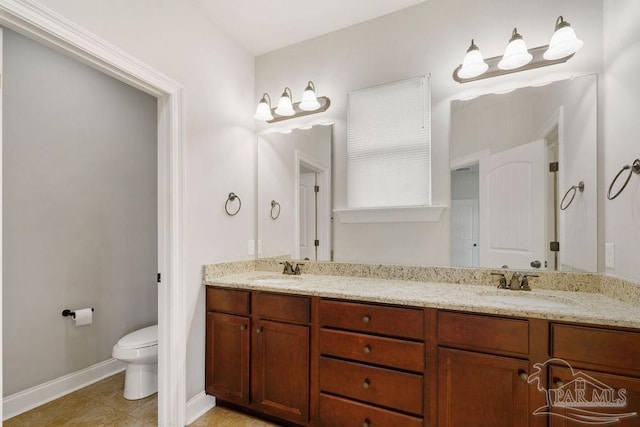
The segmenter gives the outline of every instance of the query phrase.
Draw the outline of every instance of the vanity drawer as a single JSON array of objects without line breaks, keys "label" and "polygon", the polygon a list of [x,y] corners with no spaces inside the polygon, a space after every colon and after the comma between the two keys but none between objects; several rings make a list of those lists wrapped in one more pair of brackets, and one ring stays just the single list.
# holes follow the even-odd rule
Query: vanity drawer
[{"label": "vanity drawer", "polygon": [[438,340],[440,345],[456,346],[494,352],[516,353],[524,355],[529,354],[529,323],[525,320],[449,312],[438,312]]},{"label": "vanity drawer", "polygon": [[413,339],[422,340],[424,336],[423,327],[423,311],[418,309],[403,308],[337,301],[321,300],[319,310],[320,326],[343,329]]},{"label": "vanity drawer", "polygon": [[247,291],[243,291],[211,287],[207,287],[206,298],[206,306],[208,311],[214,311],[238,314],[250,314],[250,293]]},{"label": "vanity drawer", "polygon": [[320,389],[323,391],[415,414],[422,414],[423,402],[423,379],[422,375],[417,375],[328,358],[321,356],[320,365]]},{"label": "vanity drawer", "polygon": [[347,426],[391,426],[414,427],[423,427],[423,419],[406,415],[364,404],[357,402],[344,399],[338,397],[321,394],[319,405],[319,426],[324,427]]},{"label": "vanity drawer", "polygon": [[278,294],[257,292],[254,296],[255,301],[254,303],[255,313],[262,318],[274,319],[299,323],[310,323],[310,299],[306,297],[301,297]]},{"label": "vanity drawer", "polygon": [[621,369],[640,371],[640,333],[569,325],[551,324],[551,356],[558,358]]},{"label": "vanity drawer", "polygon": [[424,370],[425,351],[424,344],[415,342],[357,333],[326,329],[321,329],[319,334],[320,350],[322,354],[371,363],[406,370],[420,372]]}]

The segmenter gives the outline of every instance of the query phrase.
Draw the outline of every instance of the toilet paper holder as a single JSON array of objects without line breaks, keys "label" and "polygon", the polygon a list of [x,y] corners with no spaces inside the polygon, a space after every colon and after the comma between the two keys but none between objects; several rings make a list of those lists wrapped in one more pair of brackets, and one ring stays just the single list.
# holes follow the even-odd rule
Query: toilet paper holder
[{"label": "toilet paper holder", "polygon": [[[69,309],[66,309],[62,311],[62,315],[63,317],[67,317],[71,316],[74,320],[75,318],[75,312]],[[95,311],[94,308],[91,308],[92,313],[93,312]]]}]

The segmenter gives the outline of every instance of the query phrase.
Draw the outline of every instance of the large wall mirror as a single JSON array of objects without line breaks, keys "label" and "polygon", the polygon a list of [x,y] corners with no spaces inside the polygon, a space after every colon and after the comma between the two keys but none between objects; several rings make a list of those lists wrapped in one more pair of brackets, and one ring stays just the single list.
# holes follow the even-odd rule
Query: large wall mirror
[{"label": "large wall mirror", "polygon": [[541,86],[522,88],[506,94],[490,94],[467,100],[453,101],[451,107],[450,157],[451,161],[451,266],[529,269],[597,272],[597,77],[590,75]]},{"label": "large wall mirror", "polygon": [[278,133],[261,134],[257,136],[258,170],[257,222],[258,230],[258,257],[263,258],[289,258],[294,259],[326,261],[331,259],[331,216],[332,212],[331,173],[332,145],[333,125],[316,125],[308,129],[295,129],[286,134]]}]

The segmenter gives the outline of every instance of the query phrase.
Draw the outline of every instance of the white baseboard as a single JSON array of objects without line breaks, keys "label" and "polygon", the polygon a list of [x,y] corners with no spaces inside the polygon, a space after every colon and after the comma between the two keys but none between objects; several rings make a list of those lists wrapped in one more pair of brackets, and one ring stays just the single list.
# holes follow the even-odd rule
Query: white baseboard
[{"label": "white baseboard", "polygon": [[113,375],[126,369],[126,363],[112,358],[78,371],[69,374],[9,396],[3,399],[3,420],[8,419],[82,388]]},{"label": "white baseboard", "polygon": [[216,402],[215,397],[208,395],[203,391],[189,400],[186,405],[186,424],[188,425],[192,423],[202,416],[205,413],[214,407]]}]

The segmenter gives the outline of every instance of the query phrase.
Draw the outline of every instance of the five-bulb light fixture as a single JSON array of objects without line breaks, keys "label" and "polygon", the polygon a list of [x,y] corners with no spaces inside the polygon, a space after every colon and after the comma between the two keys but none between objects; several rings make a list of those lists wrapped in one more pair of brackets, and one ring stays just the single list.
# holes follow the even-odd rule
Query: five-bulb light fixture
[{"label": "five-bulb light fixture", "polygon": [[583,42],[579,40],[568,22],[560,15],[556,21],[555,30],[551,38],[549,45],[528,49],[523,38],[515,28],[503,55],[484,60],[480,51],[473,38],[462,63],[455,69],[453,75],[454,80],[462,83],[501,75],[565,62],[569,59],[583,46]]},{"label": "five-bulb light fixture", "polygon": [[316,97],[314,83],[309,81],[300,102],[292,103],[292,95],[291,91],[287,86],[284,90],[276,108],[271,108],[271,97],[266,93],[264,93],[258,105],[254,118],[257,120],[265,121],[271,123],[326,111],[330,105],[330,99],[326,97]]}]

